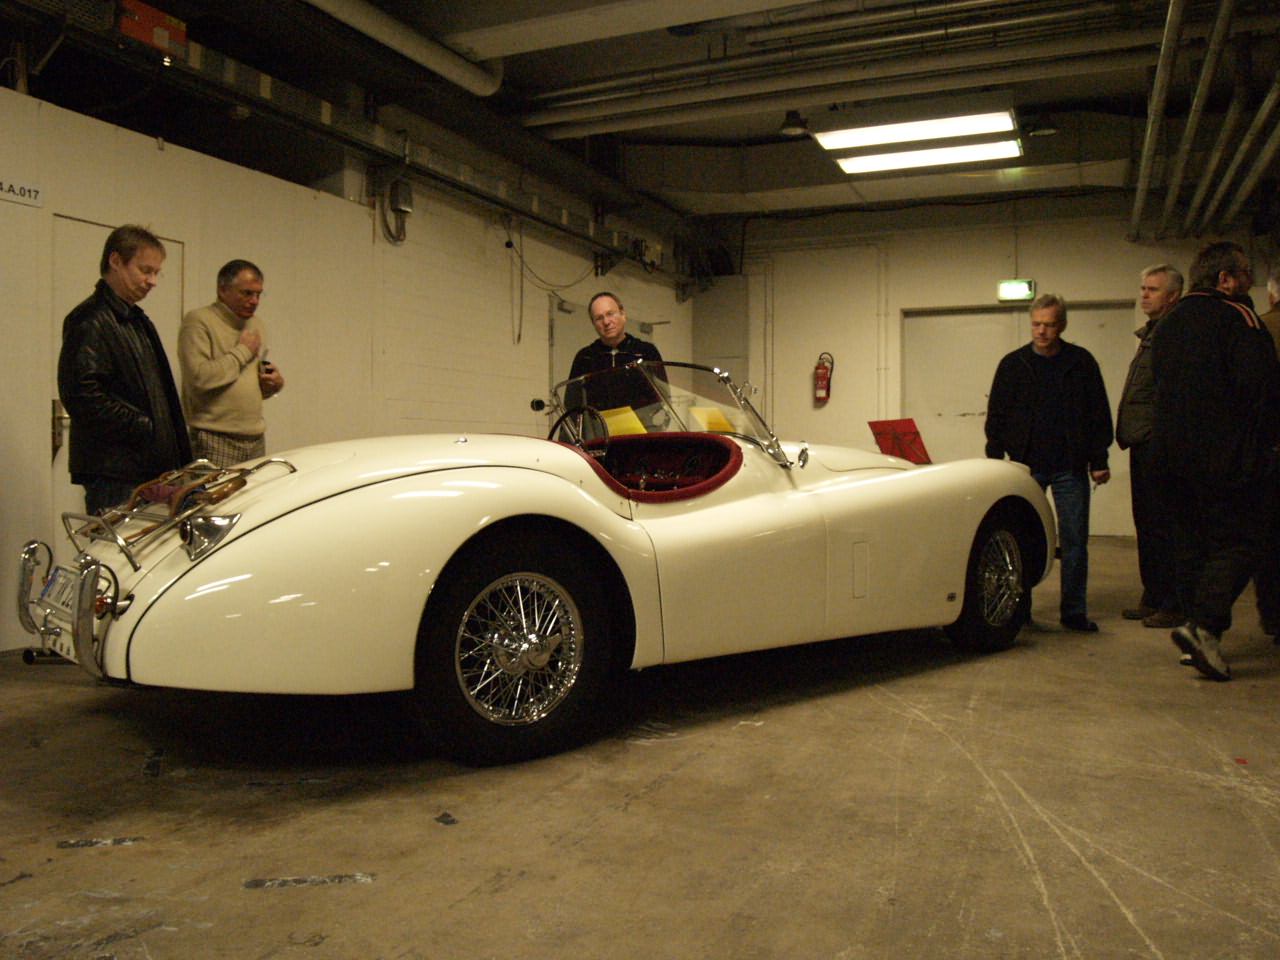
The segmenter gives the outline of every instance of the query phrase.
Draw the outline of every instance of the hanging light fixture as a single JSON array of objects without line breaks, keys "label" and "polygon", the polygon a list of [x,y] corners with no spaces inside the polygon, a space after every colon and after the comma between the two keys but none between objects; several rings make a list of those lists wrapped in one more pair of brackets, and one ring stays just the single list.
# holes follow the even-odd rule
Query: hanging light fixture
[{"label": "hanging light fixture", "polygon": [[796,110],[788,110],[779,131],[779,135],[790,137],[799,137],[809,134],[808,121]]}]

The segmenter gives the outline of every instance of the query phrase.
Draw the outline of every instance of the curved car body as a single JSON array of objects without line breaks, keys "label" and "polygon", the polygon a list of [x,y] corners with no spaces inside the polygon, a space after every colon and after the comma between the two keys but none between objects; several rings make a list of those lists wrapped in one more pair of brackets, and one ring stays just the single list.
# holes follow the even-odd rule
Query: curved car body
[{"label": "curved car body", "polygon": [[54,566],[47,546],[33,540],[23,551],[19,615],[43,645],[105,680],[142,685],[243,692],[345,694],[413,689],[419,716],[448,753],[477,763],[515,759],[561,748],[585,736],[618,671],[750,650],[907,628],[949,626],[958,641],[982,649],[1007,645],[1027,615],[1030,588],[1048,571],[1054,548],[1054,520],[1043,495],[1024,467],[981,459],[922,466],[859,449],[780,443],[725,375],[696,366],[634,364],[560,385],[554,439],[491,435],[386,437],[299,448],[239,469],[219,470],[201,462],[158,480],[102,519],[68,514],[63,520],[78,555],[74,565]]}]

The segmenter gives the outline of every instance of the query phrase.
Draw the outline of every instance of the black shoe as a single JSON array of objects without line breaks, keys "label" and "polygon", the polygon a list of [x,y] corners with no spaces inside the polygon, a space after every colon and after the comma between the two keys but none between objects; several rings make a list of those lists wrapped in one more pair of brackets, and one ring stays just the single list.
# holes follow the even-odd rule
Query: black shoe
[{"label": "black shoe", "polygon": [[1142,620],[1144,627],[1150,628],[1171,629],[1186,624],[1186,618],[1180,614],[1170,611],[1158,611]]},{"label": "black shoe", "polygon": [[1132,620],[1143,620],[1159,612],[1156,608],[1148,606],[1141,603],[1138,607],[1124,609],[1121,614],[1123,619]]},{"label": "black shoe", "polygon": [[1097,632],[1099,628],[1096,623],[1090,620],[1082,614],[1065,617],[1060,620],[1061,625],[1067,629],[1080,632]]}]

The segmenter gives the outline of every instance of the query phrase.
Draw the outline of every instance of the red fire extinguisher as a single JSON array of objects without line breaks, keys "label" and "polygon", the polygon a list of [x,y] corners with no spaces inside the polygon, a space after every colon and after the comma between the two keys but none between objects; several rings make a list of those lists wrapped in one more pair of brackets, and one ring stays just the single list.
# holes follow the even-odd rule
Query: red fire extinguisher
[{"label": "red fire extinguisher", "polygon": [[831,353],[823,352],[819,355],[814,371],[814,406],[824,406],[830,398],[831,383],[834,367],[834,359]]}]

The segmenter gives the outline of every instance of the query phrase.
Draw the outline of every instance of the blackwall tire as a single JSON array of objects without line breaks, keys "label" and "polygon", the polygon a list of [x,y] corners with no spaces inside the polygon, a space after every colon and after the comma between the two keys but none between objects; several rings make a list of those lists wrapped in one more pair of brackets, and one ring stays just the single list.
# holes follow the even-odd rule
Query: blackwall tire
[{"label": "blackwall tire", "polygon": [[517,543],[470,551],[451,564],[428,605],[418,634],[414,704],[434,746],[444,755],[468,764],[485,765],[525,760],[577,746],[596,731],[601,704],[615,676],[614,657],[602,587],[584,560],[553,543]]},{"label": "blackwall tire", "polygon": [[965,594],[961,615],[946,631],[960,649],[977,652],[987,652],[1005,649],[1013,645],[1021,628],[1029,620],[1031,592],[1026,566],[1028,554],[1018,526],[999,513],[987,517],[979,528],[970,553],[966,575]]}]

